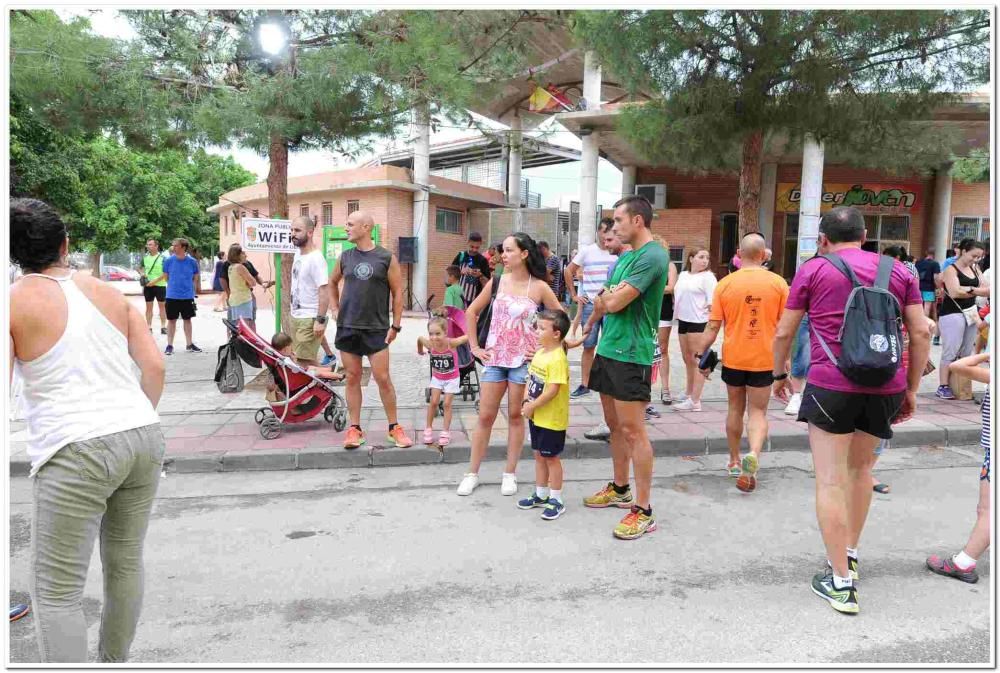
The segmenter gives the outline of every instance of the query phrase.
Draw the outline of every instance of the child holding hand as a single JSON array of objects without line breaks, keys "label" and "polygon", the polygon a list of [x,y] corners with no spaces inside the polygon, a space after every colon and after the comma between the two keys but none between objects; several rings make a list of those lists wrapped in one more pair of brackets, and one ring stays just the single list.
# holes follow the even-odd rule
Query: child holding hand
[{"label": "child holding hand", "polygon": [[530,437],[535,459],[536,485],[534,494],[517,502],[519,509],[544,508],[540,518],[551,521],[562,515],[565,509],[562,493],[563,471],[560,456],[564,448],[569,418],[569,367],[564,342],[570,328],[568,316],[562,311],[545,310],[538,315],[535,328],[539,347],[530,364],[522,415],[529,420]]}]

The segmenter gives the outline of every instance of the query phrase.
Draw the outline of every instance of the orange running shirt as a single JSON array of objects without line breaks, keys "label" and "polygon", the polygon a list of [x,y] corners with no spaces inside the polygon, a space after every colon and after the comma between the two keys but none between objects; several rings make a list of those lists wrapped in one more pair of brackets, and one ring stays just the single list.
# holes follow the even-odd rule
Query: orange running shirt
[{"label": "orange running shirt", "polygon": [[773,343],[777,324],[783,311],[789,292],[788,284],[778,275],[761,267],[741,269],[724,277],[718,284],[714,292],[709,321],[723,321],[724,327],[724,341],[722,349],[722,364],[728,368],[754,372],[773,370]]}]

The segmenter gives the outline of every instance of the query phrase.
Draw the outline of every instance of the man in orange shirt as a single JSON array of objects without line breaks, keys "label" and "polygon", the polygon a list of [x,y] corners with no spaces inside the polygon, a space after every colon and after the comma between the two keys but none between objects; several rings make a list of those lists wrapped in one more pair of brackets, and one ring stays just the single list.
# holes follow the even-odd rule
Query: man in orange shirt
[{"label": "man in orange shirt", "polygon": [[[773,340],[789,291],[786,281],[762,266],[766,258],[766,242],[760,233],[751,233],[743,237],[740,247],[741,268],[722,279],[715,288],[708,324],[698,353],[704,353],[715,341],[723,322],[725,331],[722,353],[722,379],[726,383],[728,396],[728,414],[726,424],[730,476],[737,476],[736,469],[740,469],[736,485],[741,491],[752,492],[756,487],[760,455],[768,432],[767,411],[773,378]],[[740,444],[744,427],[744,414],[749,410],[748,437],[750,452],[740,461]],[[709,371],[701,370],[706,377]]]}]

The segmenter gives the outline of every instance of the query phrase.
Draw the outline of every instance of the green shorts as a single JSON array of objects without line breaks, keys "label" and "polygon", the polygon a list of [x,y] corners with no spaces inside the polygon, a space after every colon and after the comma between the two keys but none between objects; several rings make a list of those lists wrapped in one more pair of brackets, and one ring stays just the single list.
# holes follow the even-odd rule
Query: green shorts
[{"label": "green shorts", "polygon": [[322,335],[317,336],[314,331],[314,318],[292,318],[292,350],[295,357],[299,360],[318,361],[318,352],[322,339]]}]

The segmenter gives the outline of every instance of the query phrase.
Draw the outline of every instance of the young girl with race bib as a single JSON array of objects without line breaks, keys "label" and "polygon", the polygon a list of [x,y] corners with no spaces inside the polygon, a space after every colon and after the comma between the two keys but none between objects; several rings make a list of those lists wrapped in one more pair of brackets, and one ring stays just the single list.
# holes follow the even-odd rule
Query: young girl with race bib
[{"label": "young girl with race bib", "polygon": [[433,422],[443,394],[444,398],[444,414],[443,429],[438,438],[437,445],[446,447],[450,442],[450,428],[452,417],[452,404],[454,395],[460,391],[461,378],[458,366],[458,356],[455,349],[469,340],[466,336],[451,339],[447,338],[447,323],[443,317],[435,317],[428,322],[428,336],[418,338],[417,346],[418,354],[423,355],[425,351],[429,352],[431,368],[430,388],[431,394],[427,409],[426,425],[423,435],[423,444],[428,445],[433,444]]}]

